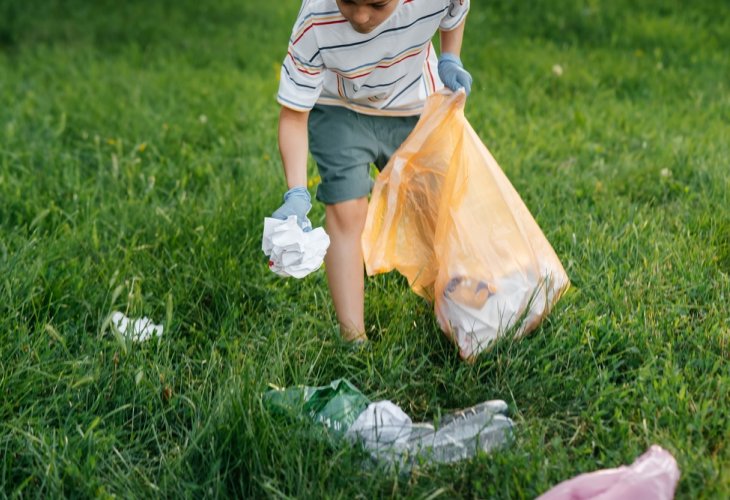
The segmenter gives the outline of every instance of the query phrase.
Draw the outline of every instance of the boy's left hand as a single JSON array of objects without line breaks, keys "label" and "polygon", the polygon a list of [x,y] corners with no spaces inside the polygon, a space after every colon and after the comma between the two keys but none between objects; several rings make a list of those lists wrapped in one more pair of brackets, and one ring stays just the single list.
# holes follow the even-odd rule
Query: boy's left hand
[{"label": "boy's left hand", "polygon": [[312,230],[312,226],[307,216],[311,208],[311,200],[310,195],[306,187],[298,186],[288,190],[284,196],[284,204],[277,209],[270,217],[281,220],[285,220],[292,215],[296,215],[298,224],[304,232],[308,232]]},{"label": "boy's left hand", "polygon": [[472,83],[472,76],[465,70],[459,57],[450,53],[442,53],[438,63],[438,73],[445,86],[454,91],[464,88],[468,97],[470,92]]}]

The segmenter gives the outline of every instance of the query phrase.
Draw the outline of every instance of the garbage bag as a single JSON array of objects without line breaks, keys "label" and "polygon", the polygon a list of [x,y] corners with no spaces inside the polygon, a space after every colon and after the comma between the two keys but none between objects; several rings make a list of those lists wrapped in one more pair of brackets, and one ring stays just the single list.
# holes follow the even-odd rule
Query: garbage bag
[{"label": "garbage bag", "polygon": [[273,410],[291,417],[306,417],[338,433],[344,433],[367,407],[371,401],[346,379],[338,379],[325,386],[316,387],[302,386],[297,386],[284,389],[277,388],[267,391],[263,397],[264,403]]},{"label": "garbage bag", "polygon": [[675,459],[669,452],[657,445],[653,445],[629,466],[624,466],[582,474],[559,484],[540,496],[536,500],[561,500],[565,499],[578,500],[671,500],[674,496],[675,489],[680,476],[679,468]]},{"label": "garbage bag", "polygon": [[501,334],[511,329],[518,336],[534,330],[569,286],[569,280],[556,254],[511,183],[464,116],[465,94],[441,91],[430,96],[419,122],[377,178],[369,204],[362,244],[367,273],[372,275],[396,269],[407,278],[410,286],[415,292],[433,302],[438,321],[445,334],[457,344],[462,357],[470,361]]}]

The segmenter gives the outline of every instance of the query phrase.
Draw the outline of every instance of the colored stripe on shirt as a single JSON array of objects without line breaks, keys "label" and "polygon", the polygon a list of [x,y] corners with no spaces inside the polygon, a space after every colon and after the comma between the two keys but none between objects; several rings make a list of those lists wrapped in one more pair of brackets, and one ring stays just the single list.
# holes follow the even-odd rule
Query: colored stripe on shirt
[{"label": "colored stripe on shirt", "polygon": [[437,59],[431,40],[438,30],[453,30],[463,21],[469,9],[469,0],[392,0],[399,3],[388,18],[370,34],[358,33],[339,11],[336,0],[304,0],[290,39],[289,49],[284,60],[279,87],[278,99],[282,105],[308,109],[316,103],[344,106],[362,113],[400,116],[419,113],[428,95],[438,90],[442,84],[436,71]]}]

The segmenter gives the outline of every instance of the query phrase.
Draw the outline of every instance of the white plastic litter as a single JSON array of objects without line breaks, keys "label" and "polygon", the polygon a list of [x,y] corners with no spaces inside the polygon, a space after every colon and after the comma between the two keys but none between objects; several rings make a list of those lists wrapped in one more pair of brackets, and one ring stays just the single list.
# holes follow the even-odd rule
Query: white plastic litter
[{"label": "white plastic litter", "polygon": [[508,408],[503,400],[492,400],[442,417],[437,427],[432,423],[412,423],[411,419],[398,407],[389,401],[382,401],[370,404],[347,431],[346,438],[361,442],[374,459],[406,467],[422,460],[437,463],[450,463],[476,456],[479,451],[488,452],[500,448],[512,440],[513,421],[506,416]]},{"label": "white plastic litter", "polygon": [[113,327],[122,335],[136,342],[143,342],[154,336],[160,338],[163,334],[163,326],[153,323],[151,319],[147,317],[135,319],[131,319],[119,311],[112,312],[111,320]]},{"label": "white plastic litter", "polygon": [[412,420],[402,409],[388,400],[373,402],[362,412],[349,428],[347,432],[348,437],[360,439],[367,443],[407,444],[412,428]]},{"label": "white plastic litter", "polygon": [[304,277],[320,268],[323,262],[330,240],[323,228],[319,227],[305,233],[298,225],[296,221],[296,216],[291,216],[285,221],[272,218],[265,218],[262,245],[263,252],[269,259],[269,268],[279,276],[300,278]]}]

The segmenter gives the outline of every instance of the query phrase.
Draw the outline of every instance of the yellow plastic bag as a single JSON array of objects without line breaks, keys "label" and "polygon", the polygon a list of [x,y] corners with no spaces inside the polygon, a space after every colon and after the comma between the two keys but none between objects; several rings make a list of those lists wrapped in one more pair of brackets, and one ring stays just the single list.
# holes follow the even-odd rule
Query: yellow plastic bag
[{"label": "yellow plastic bag", "polygon": [[518,336],[533,330],[569,286],[569,280],[556,254],[514,188],[464,116],[465,93],[436,93],[431,96],[416,127],[377,178],[369,205],[362,243],[367,273],[371,275],[396,270],[405,276],[415,292],[433,302],[441,329],[458,345],[462,358],[471,360],[501,334],[513,328]]}]

